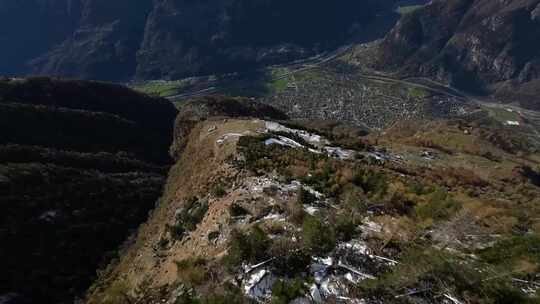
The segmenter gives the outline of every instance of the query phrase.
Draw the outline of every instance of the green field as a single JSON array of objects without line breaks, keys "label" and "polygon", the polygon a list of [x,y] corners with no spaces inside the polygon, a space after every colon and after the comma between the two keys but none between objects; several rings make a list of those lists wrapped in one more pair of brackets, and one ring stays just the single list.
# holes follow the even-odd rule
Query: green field
[{"label": "green field", "polygon": [[396,11],[401,15],[404,15],[412,12],[424,6],[422,5],[411,5],[407,6],[402,6],[398,7]]},{"label": "green field", "polygon": [[514,111],[510,111],[506,109],[502,108],[492,107],[484,107],[490,114],[493,118],[500,122],[504,123],[508,121],[520,121],[521,119],[518,113]]},{"label": "green field", "polygon": [[149,95],[156,96],[165,97],[180,94],[183,89],[187,86],[186,82],[182,80],[174,81],[167,81],[158,80],[154,81],[148,81],[134,84],[131,87],[136,90],[145,93]]}]

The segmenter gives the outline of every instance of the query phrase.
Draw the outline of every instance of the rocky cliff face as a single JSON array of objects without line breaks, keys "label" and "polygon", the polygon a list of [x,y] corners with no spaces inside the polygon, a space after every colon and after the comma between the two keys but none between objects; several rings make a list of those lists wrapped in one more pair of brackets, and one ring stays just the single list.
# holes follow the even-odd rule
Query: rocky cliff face
[{"label": "rocky cliff face", "polygon": [[228,0],[203,1],[177,0],[106,1],[102,0],[31,0],[17,1],[9,0],[0,4],[2,43],[10,48],[0,50],[0,73],[6,74],[20,73],[51,74],[91,79],[126,80],[133,78],[176,78],[194,75],[250,69],[258,65],[281,62],[303,57],[342,43],[369,23],[380,10],[389,10],[393,1],[345,1],[338,3],[323,1],[262,1]]},{"label": "rocky cliff face", "polygon": [[172,140],[172,132],[176,109],[168,102],[136,93],[124,87],[100,83],[39,78],[21,80],[0,80],[0,202],[2,227],[0,231],[0,268],[4,273],[0,279],[0,303],[10,298],[33,303],[73,303],[73,298],[89,287],[96,274],[96,270],[114,258],[118,247],[135,228],[145,219],[160,195],[169,163],[168,148]]},{"label": "rocky cliff face", "polygon": [[404,17],[383,41],[378,64],[383,68],[397,69],[405,75],[415,75],[434,76],[457,86],[477,91],[485,90],[495,92],[502,96],[510,90],[517,91],[514,97],[518,96],[524,104],[528,105],[538,92],[540,61],[540,54],[537,50],[540,46],[540,0],[508,1],[470,0],[451,0],[449,1],[434,1],[425,7]]}]

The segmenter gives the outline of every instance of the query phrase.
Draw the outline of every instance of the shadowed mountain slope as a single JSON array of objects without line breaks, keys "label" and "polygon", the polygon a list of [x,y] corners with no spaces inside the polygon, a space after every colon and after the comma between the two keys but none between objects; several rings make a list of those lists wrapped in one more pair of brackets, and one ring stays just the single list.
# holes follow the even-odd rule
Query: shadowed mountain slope
[{"label": "shadowed mountain slope", "polygon": [[160,195],[169,162],[168,152],[176,110],[169,102],[136,93],[126,88],[110,84],[45,78],[33,78],[21,80],[0,80],[0,204],[2,208],[0,238],[3,248],[0,252],[0,267],[4,272],[0,281],[0,294],[11,293],[35,303],[69,303],[90,285],[97,268],[109,262],[126,236],[144,220]]}]

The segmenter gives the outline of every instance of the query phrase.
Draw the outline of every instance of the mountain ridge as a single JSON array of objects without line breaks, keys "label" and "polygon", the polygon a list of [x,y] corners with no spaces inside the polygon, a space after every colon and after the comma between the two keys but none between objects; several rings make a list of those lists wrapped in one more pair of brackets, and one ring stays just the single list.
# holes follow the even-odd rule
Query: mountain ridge
[{"label": "mountain ridge", "polygon": [[[414,302],[436,302],[443,294],[460,302],[487,303],[495,302],[530,303],[534,298],[516,291],[524,282],[504,278],[484,281],[486,274],[495,274],[532,254],[521,244],[537,244],[538,239],[529,233],[512,234],[508,229],[536,230],[528,220],[518,222],[517,217],[531,219],[536,211],[514,204],[532,206],[538,201],[538,170],[528,166],[538,164],[537,151],[527,144],[518,144],[522,137],[485,117],[449,120],[400,122],[380,133],[359,136],[358,130],[340,129],[339,124],[329,128],[317,121],[282,121],[283,116],[269,117],[247,110],[257,105],[248,103],[243,111],[219,111],[226,104],[243,102],[214,97],[190,101],[184,113],[182,108],[175,127],[176,163],[170,170],[166,187],[159,205],[138,231],[135,241],[103,272],[87,294],[86,304],[160,302],[173,304],[218,303],[403,303],[403,296]],[[512,274],[522,278],[528,277],[528,272],[521,269]],[[190,119],[193,111],[204,114]],[[415,292],[420,288],[428,288],[429,292]],[[500,251],[510,252],[507,259]],[[505,235],[498,239],[496,232]]]}]

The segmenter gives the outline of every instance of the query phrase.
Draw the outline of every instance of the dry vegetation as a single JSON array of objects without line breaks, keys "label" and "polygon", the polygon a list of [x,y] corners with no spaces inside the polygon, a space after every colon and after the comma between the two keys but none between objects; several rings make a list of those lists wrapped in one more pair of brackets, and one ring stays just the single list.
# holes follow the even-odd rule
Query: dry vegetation
[{"label": "dry vegetation", "polygon": [[[365,265],[376,278],[350,285],[350,293],[370,303],[403,303],[436,302],[453,297],[465,303],[536,303],[535,293],[540,266],[538,233],[540,228],[540,190],[537,184],[539,174],[536,152],[527,145],[515,145],[510,149],[485,135],[496,131],[471,122],[449,121],[397,125],[378,135],[359,138],[356,131],[337,133],[335,127],[304,123],[303,128],[313,131],[319,129],[337,143],[349,143],[358,150],[356,158],[343,160],[304,149],[264,144],[271,134],[260,135],[254,131],[261,127],[258,120],[212,119],[194,126],[185,150],[176,166],[171,171],[164,201],[144,228],[139,233],[139,240],[109,278],[115,283],[133,268],[146,269],[145,274],[127,274],[130,300],[136,303],[169,298],[172,294],[180,293],[176,303],[220,303],[225,297],[234,303],[249,303],[249,299],[234,285],[244,266],[267,261],[270,270],[281,277],[273,285],[271,303],[286,303],[306,293],[305,284],[314,281],[307,273],[312,259],[336,251],[340,243],[360,239],[365,242],[373,254],[395,260],[396,266],[370,262]],[[323,201],[304,188],[285,196],[278,186],[265,187],[259,195],[251,192],[248,181],[262,179],[274,175],[283,186],[295,180],[323,196]],[[224,133],[250,130],[252,132],[229,142],[215,144]],[[116,290],[106,283],[94,290],[92,301]],[[182,230],[181,239],[162,227],[175,221]],[[502,133],[503,142],[514,142],[516,134]],[[373,153],[388,155],[387,161],[375,161]],[[316,206],[316,212],[308,213],[305,206]],[[264,219],[276,215],[282,220]]]}]

